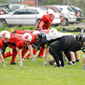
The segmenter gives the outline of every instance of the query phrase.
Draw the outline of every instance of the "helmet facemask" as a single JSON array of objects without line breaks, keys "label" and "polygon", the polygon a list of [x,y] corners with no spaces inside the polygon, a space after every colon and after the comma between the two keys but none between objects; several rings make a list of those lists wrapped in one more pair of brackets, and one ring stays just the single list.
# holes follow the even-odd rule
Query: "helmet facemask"
[{"label": "helmet facemask", "polygon": [[10,38],[10,33],[7,31],[2,31],[1,34],[1,38],[2,38],[4,42],[8,42],[8,41]]}]

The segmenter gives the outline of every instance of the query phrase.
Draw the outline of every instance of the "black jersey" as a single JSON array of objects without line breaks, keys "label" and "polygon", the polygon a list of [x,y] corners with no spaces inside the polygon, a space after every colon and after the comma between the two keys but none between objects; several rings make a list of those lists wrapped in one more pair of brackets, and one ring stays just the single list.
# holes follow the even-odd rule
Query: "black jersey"
[{"label": "black jersey", "polygon": [[70,49],[68,49],[68,51],[72,51],[75,52],[81,50],[84,52],[85,52],[85,45],[83,45],[77,42],[76,41]]}]

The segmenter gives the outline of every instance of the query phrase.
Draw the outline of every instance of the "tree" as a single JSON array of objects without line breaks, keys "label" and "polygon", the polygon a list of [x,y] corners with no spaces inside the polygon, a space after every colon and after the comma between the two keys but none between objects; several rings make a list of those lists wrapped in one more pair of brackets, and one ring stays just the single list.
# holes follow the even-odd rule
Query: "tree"
[{"label": "tree", "polygon": [[48,4],[53,5],[59,5],[61,3],[60,0],[48,0]]},{"label": "tree", "polygon": [[8,1],[6,0],[0,0],[0,3],[6,3]]},{"label": "tree", "polygon": [[64,3],[64,0],[61,0],[61,5],[65,4]]}]

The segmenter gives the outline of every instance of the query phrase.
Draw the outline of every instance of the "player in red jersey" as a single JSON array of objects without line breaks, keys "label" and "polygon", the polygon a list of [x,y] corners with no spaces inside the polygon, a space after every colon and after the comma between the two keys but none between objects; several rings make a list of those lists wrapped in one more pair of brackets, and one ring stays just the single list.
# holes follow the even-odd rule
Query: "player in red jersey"
[{"label": "player in red jersey", "polygon": [[39,22],[39,24],[38,24],[36,29],[40,28],[38,29],[43,30],[48,30],[51,24],[54,19],[54,11],[50,9],[46,12],[48,13],[44,15],[43,16]]},{"label": "player in red jersey", "polygon": [[[38,40],[37,35],[40,33],[38,32],[34,34],[35,30],[32,34],[26,33],[22,36],[22,37],[27,45],[29,44],[33,45],[32,44]],[[48,53],[47,53],[49,49],[49,47],[45,52],[45,56],[46,56],[45,58],[45,62],[47,61],[46,60]],[[51,55],[50,58],[52,61]],[[44,63],[45,66],[46,64],[48,63]]]},{"label": "player in red jersey", "polygon": [[[38,30],[49,30],[49,28],[51,24],[54,19],[54,11],[51,9],[50,8],[47,12],[47,14],[43,15],[43,16],[39,22],[36,28]],[[38,56],[39,57],[41,57],[41,55],[44,55],[44,48],[41,47],[40,52]]]},{"label": "player in red jersey", "polygon": [[0,60],[2,61],[4,68],[6,66],[4,61],[1,49],[3,46],[5,41],[3,42],[4,37],[3,39],[2,35],[1,37],[2,33],[3,33],[3,37],[4,35],[6,40],[7,39],[11,38],[10,37],[9,32],[5,31],[3,32],[5,32],[4,34],[2,31],[0,35]]},{"label": "player in red jersey", "polygon": [[[24,44],[24,47],[21,52],[23,54],[21,54],[23,59],[24,56],[28,50],[29,49],[32,61],[34,62],[35,60],[33,56],[32,48],[30,44],[27,46]],[[12,34],[11,33],[12,37],[17,37],[22,39],[22,36],[19,29],[19,33],[21,34]],[[10,51],[8,52],[4,55],[4,58],[6,58],[12,55],[13,55],[13,52]],[[13,61],[15,61],[15,59],[16,55],[15,56],[15,57],[12,57],[11,65],[12,64],[17,64]],[[8,45],[8,44],[7,43],[7,45]],[[18,54],[16,53],[15,54]]]},{"label": "player in red jersey", "polygon": [[[14,31],[13,33],[16,33],[16,34],[24,34],[24,33],[30,33],[31,34],[33,32],[33,30],[16,30],[16,31]],[[24,49],[22,50],[22,59],[28,50],[28,49]],[[37,50],[33,50],[33,54],[36,54]],[[27,57],[30,57],[30,53],[27,55]],[[35,60],[32,57],[33,61]],[[29,51],[30,51],[30,48],[29,48]],[[31,57],[34,56],[32,55]],[[34,30],[35,31],[35,30]],[[34,36],[35,37],[35,36]]]},{"label": "player in red jersey", "polygon": [[[38,41],[37,43],[37,34],[40,32],[38,30],[34,30],[31,34],[33,36],[34,40],[33,44],[32,42],[33,52],[34,56],[39,49],[40,49],[40,45]],[[24,58],[27,59],[30,57],[30,53]]]},{"label": "player in red jersey", "polygon": [[[26,45],[32,45],[33,49],[33,54],[37,54],[36,53],[39,49],[39,45],[40,46],[38,42],[37,44],[37,33],[38,35],[39,31],[35,30],[31,33],[25,33],[22,37],[26,43]],[[30,38],[26,39],[25,35],[26,37],[26,35],[31,37],[32,39],[29,41],[28,39]],[[31,54],[30,53],[24,58],[29,58]],[[37,45],[38,47],[34,46]]]},{"label": "player in red jersey", "polygon": [[[42,30],[42,31],[37,31],[37,30],[34,31],[31,33],[34,37],[35,40],[37,40],[37,35],[39,32],[43,32],[47,34],[49,33],[49,30]],[[44,52],[44,48],[41,47],[41,49],[40,51],[37,58],[39,58],[40,56],[43,56],[45,54],[43,53]],[[35,49],[35,50],[33,49],[33,54],[35,55],[36,53],[40,48],[39,49]],[[30,56],[30,54],[27,55],[25,58],[29,59]],[[38,44],[39,45],[39,44]],[[38,46],[39,47],[39,46]]]},{"label": "player in red jersey", "polygon": [[[32,34],[26,33],[21,37],[23,38],[26,45],[28,46],[29,50],[31,50],[32,50],[32,45],[34,42],[34,38]],[[30,54],[32,57],[33,57],[33,52],[31,51]],[[34,58],[32,58],[32,61],[35,61]]]},{"label": "player in red jersey", "polygon": [[13,53],[11,63],[9,64],[17,64],[14,62],[17,54],[18,52],[19,58],[19,62],[20,66],[24,65],[22,63],[22,58],[21,49],[24,48],[24,41],[19,34],[19,37],[17,33],[17,35],[13,34],[10,34],[9,32],[10,38],[9,39],[5,37],[6,34],[3,30],[1,33],[2,38],[3,36],[3,40],[7,45],[7,46],[13,49]]}]

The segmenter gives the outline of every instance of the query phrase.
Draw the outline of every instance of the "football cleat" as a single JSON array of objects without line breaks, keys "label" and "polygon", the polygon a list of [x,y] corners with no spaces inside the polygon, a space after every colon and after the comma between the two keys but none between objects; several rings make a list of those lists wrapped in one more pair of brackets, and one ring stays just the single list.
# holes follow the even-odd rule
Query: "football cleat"
[{"label": "football cleat", "polygon": [[15,62],[11,63],[13,62],[9,63],[12,65],[15,65],[17,63]]}]

